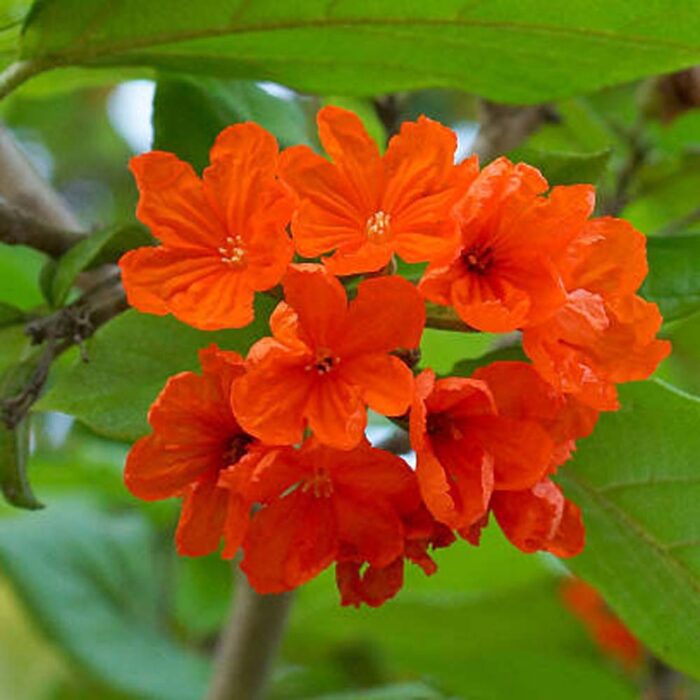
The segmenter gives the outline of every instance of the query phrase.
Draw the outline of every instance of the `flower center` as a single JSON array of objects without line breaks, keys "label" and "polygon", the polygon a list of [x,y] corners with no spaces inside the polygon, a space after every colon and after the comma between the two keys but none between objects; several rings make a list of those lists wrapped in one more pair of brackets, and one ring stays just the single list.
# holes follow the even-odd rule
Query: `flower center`
[{"label": "flower center", "polygon": [[432,436],[439,436],[445,438],[458,440],[463,437],[463,433],[453,420],[449,414],[444,412],[428,414],[426,422],[426,432]]},{"label": "flower center", "polygon": [[333,484],[329,473],[323,468],[316,468],[313,475],[306,479],[302,485],[302,491],[307,492],[311,491],[316,498],[326,498],[331,496],[333,492]]},{"label": "flower center", "polygon": [[480,248],[482,247],[475,246],[470,249],[463,251],[461,255],[461,260],[470,272],[482,275],[488,272],[493,263],[493,249],[489,247]]},{"label": "flower center", "polygon": [[221,261],[226,264],[238,267],[242,266],[245,258],[245,253],[240,236],[230,236],[226,238],[225,245],[218,248],[218,251],[221,255]]},{"label": "flower center", "polygon": [[386,235],[388,233],[391,222],[391,216],[380,209],[367,219],[366,228],[367,237],[370,242],[380,242]]},{"label": "flower center", "polygon": [[252,436],[244,432],[240,432],[229,439],[223,453],[223,457],[225,466],[233,465],[240,461],[245,455],[249,446],[255,440]]},{"label": "flower center", "polygon": [[337,365],[340,360],[338,357],[334,357],[331,351],[326,348],[321,348],[316,351],[315,356],[313,361],[305,367],[306,371],[315,371],[320,375],[324,375],[331,371],[334,366]]}]

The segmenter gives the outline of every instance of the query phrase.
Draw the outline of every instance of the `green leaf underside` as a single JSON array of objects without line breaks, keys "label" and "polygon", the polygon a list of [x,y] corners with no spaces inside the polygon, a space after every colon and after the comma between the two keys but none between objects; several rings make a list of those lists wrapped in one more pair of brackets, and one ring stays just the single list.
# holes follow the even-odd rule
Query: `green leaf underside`
[{"label": "green leaf underside", "polygon": [[521,148],[509,153],[509,158],[514,162],[523,161],[530,165],[539,169],[551,185],[570,185],[584,183],[596,184],[604,173],[611,155],[611,149],[607,148],[588,153],[582,153],[555,151],[550,151],[528,148]]},{"label": "green leaf underside", "polygon": [[460,0],[431,3],[413,0],[399,4],[390,0],[302,0],[298,2],[217,0],[198,4],[176,0],[164,7],[160,0],[125,0],[117,4],[104,0],[46,0],[36,3],[25,24],[20,47],[20,58],[36,61],[39,68],[57,65],[124,65],[147,66],[241,78],[276,81],[306,92],[364,95],[430,86],[463,89],[497,100],[525,103],[557,98],[695,64],[700,60],[700,35],[697,31],[697,6],[694,0],[676,0],[672,13],[661,0],[650,0],[637,6],[631,18],[629,3],[622,0],[609,1],[571,0],[563,13],[559,4],[540,0],[512,0],[495,3],[470,3]]},{"label": "green leaf underside", "polygon": [[649,273],[641,290],[642,295],[649,300],[657,303],[666,322],[686,317],[700,310],[700,235],[664,237],[650,237],[647,241],[647,251],[649,263]]},{"label": "green leaf underside", "polygon": [[41,410],[55,410],[71,414],[100,434],[119,440],[134,440],[148,432],[146,417],[149,407],[169,377],[181,371],[199,369],[197,352],[212,343],[245,354],[254,341],[268,333],[266,320],[275,302],[259,295],[256,304],[256,320],[246,328],[216,332],[203,332],[189,327],[169,317],[155,317],[130,310],[107,325],[88,345],[90,362],[86,364],[78,359],[59,376],[55,384],[37,406]]},{"label": "green leaf underside", "polygon": [[129,695],[147,700],[187,700],[200,696],[205,687],[208,670],[205,660],[178,646],[163,634],[157,616],[160,604],[154,558],[143,555],[153,547],[152,535],[143,520],[135,516],[116,517],[103,514],[79,502],[53,503],[53,508],[30,516],[5,519],[0,534],[0,561],[3,571],[44,631],[92,676]]},{"label": "green leaf underside", "polygon": [[700,401],[656,381],[650,381],[621,387],[621,411],[602,415],[593,436],[580,441],[574,462],[561,470],[560,479],[568,496],[583,509],[587,531],[587,544],[583,553],[570,562],[573,569],[599,589],[613,608],[651,650],[671,665],[697,678],[700,674],[700,522],[697,516],[697,506],[700,501],[700,472],[697,467],[700,450]]}]

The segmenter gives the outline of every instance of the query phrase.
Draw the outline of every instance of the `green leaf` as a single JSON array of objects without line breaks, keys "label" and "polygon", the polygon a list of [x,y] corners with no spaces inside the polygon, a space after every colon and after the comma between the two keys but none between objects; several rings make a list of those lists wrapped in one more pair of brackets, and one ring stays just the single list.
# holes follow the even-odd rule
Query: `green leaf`
[{"label": "green leaf", "polygon": [[536,698],[540,700],[586,700],[599,697],[608,700],[631,700],[639,695],[633,685],[601,661],[603,656],[586,634],[581,623],[565,610],[558,596],[559,577],[544,557],[524,555],[507,542],[493,525],[487,529],[478,549],[461,542],[434,554],[440,570],[429,578],[410,564],[407,569],[405,586],[395,599],[374,610],[339,608],[332,573],[323,575],[300,589],[282,651],[287,661],[320,666],[334,662],[346,669],[350,683],[361,683],[365,675],[377,682],[387,683],[418,676],[426,677],[448,696],[494,700],[506,698]]},{"label": "green leaf", "polygon": [[509,157],[514,161],[523,161],[539,169],[551,185],[570,185],[582,183],[596,184],[603,174],[610,159],[611,150],[608,148],[589,153],[549,151],[527,148],[522,148],[510,153]]},{"label": "green leaf", "polygon": [[62,306],[80,273],[105,262],[116,261],[122,253],[131,248],[151,244],[152,238],[141,226],[129,225],[102,229],[90,235],[71,248],[57,262],[46,267],[42,280],[42,286],[47,296],[47,301],[54,307]]},{"label": "green leaf", "polygon": [[579,443],[574,462],[560,471],[560,479],[567,495],[582,508],[587,531],[587,543],[584,552],[570,562],[571,567],[600,590],[606,600],[632,630],[655,654],[675,668],[700,678],[700,637],[697,632],[700,612],[700,520],[696,509],[700,500],[700,476],[697,468],[700,451],[700,401],[653,381],[621,387],[621,411],[602,415],[593,435]]},{"label": "green leaf", "polygon": [[309,142],[306,116],[296,99],[287,100],[271,95],[253,82],[182,78],[162,77],[158,82],[154,100],[154,148],[173,152],[200,171],[209,163],[209,151],[218,133],[233,122],[256,121],[276,136],[282,147]]},{"label": "green leaf", "polygon": [[11,304],[0,302],[0,328],[10,326],[24,322],[27,318],[27,314],[17,307]]},{"label": "green leaf", "polygon": [[216,0],[204,3],[172,0],[165,10],[160,0],[44,0],[35,3],[24,27],[19,54],[34,71],[57,65],[120,65],[165,67],[182,71],[279,82],[300,90],[317,93],[364,95],[426,87],[450,87],[513,103],[534,103],[588,91],[644,76],[690,66],[700,61],[696,0],[676,0],[672,11],[657,2],[637,4],[632,23],[628,0],[614,0],[593,5],[587,0],[569,0],[563,13],[559,4],[536,0],[510,0],[494,3],[466,3],[462,0],[445,0],[436,3],[363,0],[340,2],[259,0],[255,2]]},{"label": "green leaf", "polygon": [[449,373],[453,376],[470,377],[477,368],[489,365],[495,362],[502,361],[518,361],[527,362],[528,360],[520,344],[498,348],[478,357],[469,359],[469,358],[458,360]]},{"label": "green leaf", "polygon": [[201,696],[206,684],[207,664],[203,659],[181,647],[163,634],[158,617],[162,604],[153,557],[147,555],[153,547],[153,537],[144,520],[134,516],[107,516],[79,502],[66,501],[40,513],[5,519],[0,534],[0,559],[2,570],[45,633],[89,673],[111,687],[145,700],[188,700]]},{"label": "green leaf", "polygon": [[148,409],[169,376],[181,371],[198,369],[197,351],[215,342],[222,348],[245,353],[254,341],[267,334],[266,320],[274,304],[270,298],[259,296],[256,305],[256,320],[245,329],[214,332],[199,331],[168,317],[144,315],[132,310],[118,317],[101,330],[88,344],[89,363],[85,364],[78,359],[59,375],[57,382],[37,405],[38,409],[59,411],[73,415],[98,433],[116,439],[132,441],[148,431],[146,416]]},{"label": "green leaf", "polygon": [[693,236],[653,237],[647,238],[647,252],[649,264],[649,272],[640,292],[645,298],[658,304],[665,321],[668,322],[686,317],[700,310],[700,245],[700,235]]}]

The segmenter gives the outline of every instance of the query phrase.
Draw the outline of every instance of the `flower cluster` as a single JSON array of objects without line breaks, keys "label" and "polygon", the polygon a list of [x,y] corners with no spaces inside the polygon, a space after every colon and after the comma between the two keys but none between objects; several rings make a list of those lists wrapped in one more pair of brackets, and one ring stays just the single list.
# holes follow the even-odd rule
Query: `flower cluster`
[{"label": "flower cluster", "polygon": [[[545,550],[566,558],[582,551],[584,532],[580,511],[551,479],[575,448],[575,441],[592,432],[600,411],[617,409],[616,384],[647,377],[670,349],[655,337],[661,321],[657,308],[635,295],[646,274],[645,238],[624,221],[591,217],[595,193],[589,185],[550,188],[537,169],[501,158],[480,170],[475,157],[455,165],[456,137],[451,130],[425,117],[403,125],[383,155],[353,113],[328,106],[318,113],[319,135],[329,160],[301,145],[279,152],[274,137],[252,122],[229,127],[219,135],[202,178],[172,154],[153,151],[132,160],[141,196],[137,213],[161,244],[128,252],[120,262],[129,302],[143,312],[173,316],[202,330],[243,327],[252,321],[254,294],[265,291],[283,298],[268,320],[272,335],[256,342],[245,357],[211,346],[200,353],[202,373],[184,372],[170,379],[148,413],[152,433],[138,441],[129,454],[124,480],[134,495],[145,499],[184,498],[176,539],[180,554],[203,555],[222,548],[224,558],[243,550],[242,568],[255,590],[268,594],[298,587],[334,563],[342,603],[378,605],[400,590],[406,559],[430,574],[437,568],[429,552],[462,538],[475,545],[491,513],[509,540],[524,552]],[[426,301],[450,307],[472,331],[522,332],[523,348],[532,362],[499,362],[477,369],[471,377],[436,377],[432,369],[414,370],[426,317]],[[414,470],[402,459],[366,442],[367,408],[392,419],[408,433],[418,461]],[[396,256],[407,263],[428,263],[417,286],[394,273]]]}]

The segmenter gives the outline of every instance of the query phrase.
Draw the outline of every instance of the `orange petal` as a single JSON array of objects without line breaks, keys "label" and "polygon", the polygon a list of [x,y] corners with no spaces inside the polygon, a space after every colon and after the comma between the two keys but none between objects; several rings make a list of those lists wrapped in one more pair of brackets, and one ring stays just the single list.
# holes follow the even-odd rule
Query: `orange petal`
[{"label": "orange petal", "polygon": [[335,166],[306,146],[296,146],[284,150],[280,162],[280,176],[297,194],[300,199],[292,224],[293,237],[297,250],[302,256],[312,258],[342,246],[359,246],[366,239],[366,222],[369,214],[351,184]]},{"label": "orange petal", "polygon": [[340,362],[337,371],[344,381],[356,388],[363,400],[371,408],[377,412],[389,416],[398,416],[406,412],[411,402],[413,393],[413,375],[410,369],[399,359],[383,353],[365,353]]},{"label": "orange petal", "polygon": [[347,357],[367,352],[386,352],[399,348],[411,349],[418,346],[425,322],[425,310],[423,301],[414,286],[400,276],[390,276],[365,280],[359,284],[356,298],[351,302],[342,337],[337,340],[336,348],[341,357]]},{"label": "orange petal", "polygon": [[155,237],[165,243],[195,251],[199,249],[219,245],[218,240],[225,238],[221,224],[210,207],[204,194],[201,182],[190,165],[178,159],[174,154],[158,151],[153,151],[132,158],[129,165],[141,194],[135,215],[151,230]]},{"label": "orange petal", "polygon": [[356,446],[363,437],[367,419],[365,406],[360,397],[359,391],[345,382],[342,376],[331,371],[327,375],[319,377],[314,381],[305,410],[311,430],[321,443],[343,450],[351,449]]},{"label": "orange petal", "polygon": [[333,106],[326,106],[318,112],[317,118],[320,140],[325,150],[339,169],[351,184],[359,199],[371,214],[378,209],[378,198],[383,176],[383,169],[378,147],[374,140],[368,135],[361,120],[353,112]]},{"label": "orange petal", "polygon": [[372,607],[377,607],[396,595],[403,585],[403,579],[404,565],[403,558],[399,557],[386,567],[367,566],[361,574],[362,563],[346,561],[336,563],[336,581],[341,597],[341,605],[346,606],[351,605],[358,607],[362,602]]},{"label": "orange petal", "polygon": [[274,347],[261,362],[252,366],[246,375],[235,382],[231,397],[233,411],[242,428],[247,432],[270,444],[294,444],[300,442],[303,436],[306,407],[314,382],[314,375],[304,369],[307,361],[297,355]]},{"label": "orange petal", "polygon": [[218,548],[223,532],[229,499],[229,494],[226,490],[218,488],[216,484],[216,478],[203,478],[186,493],[176,534],[176,542],[178,553],[187,556],[202,556],[212,553]]},{"label": "orange petal", "polygon": [[318,264],[291,265],[283,281],[286,301],[295,311],[304,334],[315,348],[334,348],[334,341],[339,329],[345,321],[347,302],[345,291],[339,281]]},{"label": "orange petal", "polygon": [[334,515],[330,499],[317,497],[298,489],[292,493],[260,510],[253,517],[244,545],[244,556],[241,566],[253,588],[260,594],[276,593],[292,589],[311,579],[332,563],[336,556],[337,548],[337,535]]}]

